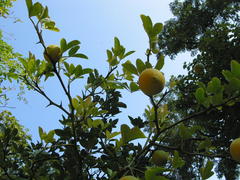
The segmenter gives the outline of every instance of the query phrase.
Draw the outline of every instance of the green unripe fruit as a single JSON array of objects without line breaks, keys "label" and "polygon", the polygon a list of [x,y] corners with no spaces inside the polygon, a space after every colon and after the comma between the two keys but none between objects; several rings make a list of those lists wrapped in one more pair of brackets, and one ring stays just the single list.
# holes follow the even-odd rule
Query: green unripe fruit
[{"label": "green unripe fruit", "polygon": [[57,63],[60,59],[62,55],[61,50],[61,48],[59,46],[55,45],[49,45],[46,49],[46,51],[44,51],[44,57],[48,62]]},{"label": "green unripe fruit", "polygon": [[162,166],[162,165],[166,164],[169,156],[169,153],[162,150],[158,150],[154,151],[154,152],[152,156],[152,160],[151,158],[152,163],[153,163],[158,166]]},{"label": "green unripe fruit", "polygon": [[123,176],[125,177],[121,177],[120,180],[137,180],[139,179],[133,176]]},{"label": "green unripe fruit", "polygon": [[201,63],[199,63],[195,65],[194,68],[194,72],[199,75],[199,74],[203,74],[204,72],[204,65]]}]

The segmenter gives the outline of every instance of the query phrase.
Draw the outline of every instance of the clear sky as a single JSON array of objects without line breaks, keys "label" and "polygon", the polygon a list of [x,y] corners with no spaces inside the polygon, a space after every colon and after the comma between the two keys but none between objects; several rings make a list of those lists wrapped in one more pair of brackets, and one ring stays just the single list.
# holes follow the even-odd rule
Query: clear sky
[{"label": "clear sky", "polygon": [[[172,17],[169,7],[170,0],[159,1],[153,0],[147,2],[142,0],[133,0],[129,1],[125,0],[118,1],[106,0],[101,1],[97,0],[87,1],[70,0],[66,1],[52,0],[50,1],[44,0],[40,3],[49,7],[49,15],[56,23],[57,27],[61,30],[60,32],[44,31],[44,38],[47,45],[52,44],[59,44],[60,39],[64,37],[68,41],[76,39],[81,41],[81,52],[86,54],[90,60],[74,59],[71,62],[78,62],[84,67],[90,67],[99,69],[101,73],[106,73],[108,69],[106,51],[113,46],[113,38],[118,37],[127,50],[135,50],[136,52],[127,59],[135,63],[136,59],[140,58],[144,60],[145,56],[145,51],[148,46],[148,41],[147,36],[144,31],[140,17],[140,14],[148,15],[152,18],[153,22],[163,22]],[[14,13],[10,16],[20,18],[22,22],[13,23],[13,19],[3,20],[0,25],[4,32],[7,42],[13,46],[16,52],[20,52],[23,56],[27,56],[29,51],[35,54],[39,59],[43,58],[41,45],[35,43],[39,41],[32,25],[27,17],[27,9],[23,0],[17,0],[12,11]],[[58,123],[56,115],[56,107],[45,108],[47,102],[35,92],[27,92],[26,96],[29,104],[24,104],[21,102],[11,101],[10,105],[16,107],[13,111],[18,118],[26,127],[30,129],[31,134],[35,137],[38,125],[42,126],[47,129],[54,129]],[[142,115],[144,109],[149,102],[147,97],[140,92],[132,94],[126,92],[123,97],[123,101],[127,99],[128,109],[124,110],[124,114],[136,116]],[[190,58],[188,55],[180,55],[174,62],[166,58],[166,64],[162,70],[165,74],[167,80],[172,75],[183,73],[182,67],[182,63]],[[54,79],[45,84],[43,84],[46,90],[51,96],[60,101],[63,94],[57,81]],[[80,93],[83,83],[74,86],[75,94]],[[120,121],[126,122],[127,118]],[[155,56],[151,59],[155,62]],[[41,116],[36,115],[41,114]]]},{"label": "clear sky", "polygon": [[[47,44],[59,44],[60,39],[64,37],[68,41],[77,39],[81,41],[81,52],[88,56],[90,60],[74,59],[71,62],[78,62],[84,67],[90,67],[99,69],[101,73],[106,73],[108,68],[106,61],[106,49],[113,47],[113,37],[118,37],[127,50],[135,50],[136,52],[127,59],[135,63],[136,59],[140,58],[144,60],[145,56],[145,51],[148,46],[148,40],[142,25],[140,14],[148,15],[152,18],[153,22],[164,22],[172,17],[169,7],[169,3],[173,0],[87,0],[83,1],[77,0],[42,0],[41,3],[49,7],[49,15],[56,22],[56,26],[62,31],[58,32],[44,31],[44,38]],[[47,101],[35,92],[27,92],[25,96],[29,102],[27,104],[17,101],[14,93],[10,94],[11,100],[9,106],[14,106],[15,108],[10,110],[24,126],[30,130],[34,140],[39,139],[38,132],[38,125],[47,131],[61,126],[58,121],[61,117],[61,112],[54,107],[50,107],[46,108]],[[24,0],[17,0],[12,9],[13,14],[11,16],[21,19],[21,23],[13,23],[13,19],[1,20],[0,24],[0,28],[4,30],[5,40],[14,47],[15,51],[27,56],[29,51],[35,54],[39,59],[43,58],[42,54],[43,48],[37,43],[38,39],[33,27],[27,17],[27,11]],[[123,114],[120,116],[119,125],[123,123],[129,123],[127,116],[130,115],[134,117],[142,116],[144,109],[149,102],[148,98],[141,91],[131,94],[125,90],[122,101],[128,105],[128,108],[123,110]],[[188,61],[192,59],[188,54],[180,54],[174,62],[167,58],[165,59],[166,63],[162,71],[165,73],[167,81],[171,75],[175,75],[185,73],[182,68],[183,61]],[[46,92],[58,102],[66,100],[58,82],[54,78],[47,83],[42,84],[45,88]],[[79,94],[83,86],[84,80],[78,84],[74,84],[74,93]],[[154,57],[151,61],[155,61]]]}]

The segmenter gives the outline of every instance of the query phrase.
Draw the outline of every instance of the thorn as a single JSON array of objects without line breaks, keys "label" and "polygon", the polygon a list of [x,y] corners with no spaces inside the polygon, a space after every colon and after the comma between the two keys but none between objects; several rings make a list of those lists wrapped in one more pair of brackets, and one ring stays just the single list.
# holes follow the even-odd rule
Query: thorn
[{"label": "thorn", "polygon": [[51,101],[46,107],[46,108],[52,105]]}]

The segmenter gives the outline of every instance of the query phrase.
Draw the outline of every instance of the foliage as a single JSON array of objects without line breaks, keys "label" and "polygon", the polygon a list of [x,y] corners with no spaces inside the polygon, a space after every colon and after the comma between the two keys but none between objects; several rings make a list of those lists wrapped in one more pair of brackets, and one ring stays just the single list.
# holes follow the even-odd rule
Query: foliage
[{"label": "foliage", "polygon": [[[12,90],[13,86],[9,84],[9,81],[11,84],[14,80],[14,82],[19,82],[18,79],[21,67],[19,61],[16,60],[22,56],[18,53],[14,52],[13,48],[8,43],[4,41],[2,30],[0,30],[0,81],[0,103],[6,106],[8,98],[7,95],[7,91]],[[7,17],[4,15],[8,15],[9,11],[9,8],[12,7],[12,3],[16,0],[5,0],[0,2],[0,16],[5,17]],[[18,97],[20,99],[25,100],[23,96],[22,95],[24,92],[24,85],[20,84],[19,88]]]},{"label": "foliage", "polygon": [[[233,59],[238,62],[231,62],[232,66],[240,61],[239,46],[240,39],[239,14],[240,6],[239,1],[234,0],[228,1],[221,0],[219,1],[210,0],[202,1],[199,0],[193,1],[186,0],[182,1],[175,0],[170,7],[175,17],[167,21],[162,32],[159,37],[159,46],[162,50],[162,54],[167,55],[173,58],[180,52],[189,51],[195,56],[192,62],[183,66],[188,70],[188,75],[183,75],[178,77],[178,83],[173,92],[175,99],[171,100],[179,116],[184,116],[190,112],[196,112],[204,107],[198,106],[194,96],[203,106],[208,107],[216,103],[226,96],[227,86],[221,89],[221,83],[229,81],[229,76],[233,73],[229,73],[230,68],[229,64]],[[228,103],[233,106],[224,106],[220,109],[209,112],[202,118],[196,118],[195,123],[188,123],[187,126],[199,125],[205,127],[199,132],[207,137],[215,147],[223,147],[214,149],[216,154],[222,153],[228,150],[231,140],[240,136],[238,129],[239,124],[238,115],[239,103]],[[238,172],[236,163],[228,159],[220,157],[217,163],[216,170],[220,178],[224,175],[227,179],[236,179]],[[196,172],[187,172],[193,163],[199,162],[197,166],[202,166],[203,162],[202,158],[195,159],[189,156],[187,157],[189,164],[185,167],[185,171],[181,170],[182,175],[190,176],[196,174]],[[203,72],[200,74],[196,73],[195,68],[198,64],[203,65]],[[193,93],[197,87],[197,83],[200,87],[196,93]],[[211,94],[211,97],[207,97],[206,94]],[[211,88],[214,83],[216,88]],[[223,69],[227,69],[227,71],[222,72]],[[215,77],[214,80],[210,78]]]},{"label": "foliage", "polygon": [[12,177],[13,176],[17,177],[24,172],[24,165],[23,161],[26,157],[23,156],[28,152],[28,140],[31,140],[30,136],[27,135],[25,131],[26,131],[18,122],[15,117],[13,117],[11,113],[7,111],[2,111],[0,114],[0,160],[1,158],[0,173],[1,179],[10,179],[9,176],[10,173]]},{"label": "foliage", "polygon": [[[13,81],[18,82],[18,79],[21,67],[18,61],[17,60],[21,55],[18,53],[16,53],[14,52],[12,47],[3,40],[3,37],[1,31],[0,32],[0,53],[1,51],[0,58],[0,82],[1,86],[0,89],[1,99],[0,103],[5,105],[8,99],[7,96],[6,92],[11,89],[12,89],[11,85],[8,83],[5,82],[7,81],[11,82]],[[21,100],[22,99],[23,87],[23,85],[20,85],[20,90],[18,96]]]},{"label": "foliage", "polygon": [[5,17],[7,16],[5,15],[9,15],[9,7],[10,9],[13,5],[13,2],[17,0],[1,0],[0,3],[0,16]]},{"label": "foliage", "polygon": [[[76,40],[68,42],[63,38],[59,42],[61,50],[61,59],[57,62],[38,59],[34,54],[30,53],[27,59],[20,58],[22,70],[19,74],[19,79],[45,98],[49,102],[48,106],[54,106],[62,111],[62,118],[59,120],[63,127],[46,132],[43,127],[39,127],[40,141],[34,143],[25,136],[21,136],[20,132],[10,125],[6,126],[7,131],[2,130],[2,154],[0,160],[2,177],[6,179],[66,179],[73,180],[109,179],[113,180],[131,176],[146,180],[157,179],[167,180],[176,178],[181,170],[188,162],[184,155],[190,156],[194,158],[203,157],[209,159],[198,168],[198,161],[194,165],[203,180],[212,176],[213,158],[223,157],[229,160],[230,156],[225,149],[220,155],[215,153],[216,148],[209,137],[200,133],[206,129],[194,121],[213,111],[221,111],[224,106],[229,106],[233,103],[238,103],[240,95],[239,77],[240,65],[237,61],[231,61],[231,69],[223,71],[225,80],[215,77],[211,78],[208,83],[200,83],[191,95],[199,108],[197,112],[189,112],[184,116],[177,111],[169,97],[174,95],[170,92],[175,90],[173,79],[164,93],[154,96],[149,96],[151,104],[145,111],[145,118],[139,117],[129,117],[131,124],[121,124],[119,133],[117,126],[118,120],[117,115],[121,113],[121,109],[128,106],[121,101],[122,91],[127,90],[133,93],[139,89],[137,79],[142,71],[147,68],[155,68],[159,70],[164,66],[164,55],[159,56],[158,61],[154,64],[150,62],[150,55],[161,52],[156,42],[157,35],[162,31],[162,23],[153,24],[149,16],[141,15],[143,26],[149,38],[149,47],[146,51],[146,60],[137,59],[134,64],[125,58],[130,56],[135,51],[127,51],[116,36],[113,47],[107,51],[107,61],[109,69],[106,75],[100,74],[99,70],[81,66],[81,62],[73,64],[68,62],[68,59],[73,58],[87,59],[86,55],[81,53],[80,41]],[[43,28],[55,31],[59,31],[54,22],[48,15],[48,8],[43,6],[38,2],[34,3],[30,0],[26,0],[29,18],[33,25],[45,54],[49,57],[42,33]],[[55,76],[67,99],[67,103],[56,103],[43,88],[46,81]],[[156,166],[150,161],[155,150],[163,150],[169,153],[167,164]],[[83,77],[88,80],[80,95],[73,96],[71,90],[73,83],[80,83]],[[145,143],[137,142],[141,138]],[[182,95],[176,93],[175,96]]]}]

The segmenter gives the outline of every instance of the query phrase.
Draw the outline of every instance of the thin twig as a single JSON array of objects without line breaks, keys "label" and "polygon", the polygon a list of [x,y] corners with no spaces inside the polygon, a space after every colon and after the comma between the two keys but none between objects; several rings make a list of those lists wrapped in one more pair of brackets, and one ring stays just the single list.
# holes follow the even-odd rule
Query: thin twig
[{"label": "thin twig", "polygon": [[152,104],[154,108],[154,121],[157,131],[158,134],[160,130],[158,120],[158,106],[155,102],[153,98],[153,96],[149,96]]}]

